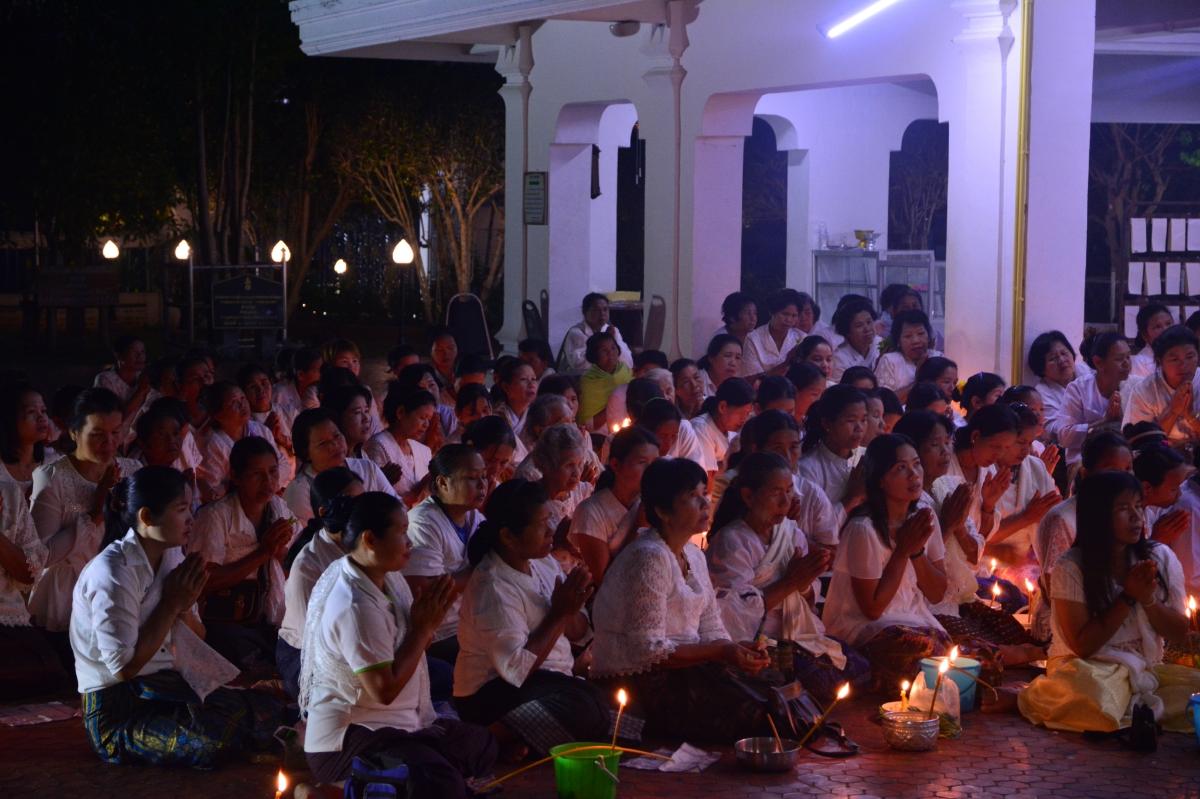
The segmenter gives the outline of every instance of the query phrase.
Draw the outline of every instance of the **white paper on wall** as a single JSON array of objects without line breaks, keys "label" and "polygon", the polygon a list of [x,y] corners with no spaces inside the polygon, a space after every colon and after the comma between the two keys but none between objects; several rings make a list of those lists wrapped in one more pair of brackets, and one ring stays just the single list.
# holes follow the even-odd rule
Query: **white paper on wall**
[{"label": "white paper on wall", "polygon": [[1162,273],[1161,264],[1156,262],[1152,263],[1148,262],[1145,266],[1146,286],[1146,294],[1150,296],[1162,295]]},{"label": "white paper on wall", "polygon": [[1187,241],[1189,250],[1200,251],[1200,219],[1189,219],[1187,222]]},{"label": "white paper on wall", "polygon": [[1153,218],[1151,221],[1151,241],[1150,246],[1152,252],[1161,252],[1166,251],[1167,241],[1167,234],[1168,220],[1165,218]]},{"label": "white paper on wall", "polygon": [[1131,338],[1137,336],[1137,326],[1136,319],[1139,308],[1138,306],[1126,306],[1124,317],[1124,335]]},{"label": "white paper on wall", "polygon": [[1183,219],[1172,219],[1170,223],[1170,236],[1169,247],[1170,251],[1183,251],[1186,249],[1185,240],[1187,225],[1187,220]]},{"label": "white paper on wall", "polygon": [[1189,295],[1200,295],[1200,263],[1185,263],[1187,279],[1187,291]]},{"label": "white paper on wall", "polygon": [[1143,284],[1145,269],[1145,264],[1141,262],[1131,262],[1129,265],[1128,290],[1128,294],[1139,295],[1143,294]]},{"label": "white paper on wall", "polygon": [[1169,295],[1177,295],[1181,293],[1181,283],[1182,269],[1180,263],[1167,263],[1165,266],[1165,293]]},{"label": "white paper on wall", "polygon": [[1130,220],[1131,230],[1131,253],[1141,253],[1147,251],[1146,221],[1144,218],[1134,218]]}]

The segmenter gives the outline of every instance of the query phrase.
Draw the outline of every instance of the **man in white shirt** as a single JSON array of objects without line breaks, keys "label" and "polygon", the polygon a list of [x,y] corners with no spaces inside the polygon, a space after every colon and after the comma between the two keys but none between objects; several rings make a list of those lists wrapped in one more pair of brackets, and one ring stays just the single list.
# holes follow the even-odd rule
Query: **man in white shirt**
[{"label": "man in white shirt", "polygon": [[618,329],[609,323],[609,303],[607,297],[603,294],[592,292],[585,296],[582,303],[583,320],[570,328],[564,338],[558,361],[560,370],[580,372],[585,371],[589,365],[586,358],[586,347],[588,339],[594,334],[607,331],[613,334],[618,347],[620,360],[632,369],[633,365],[632,353],[624,341]]}]

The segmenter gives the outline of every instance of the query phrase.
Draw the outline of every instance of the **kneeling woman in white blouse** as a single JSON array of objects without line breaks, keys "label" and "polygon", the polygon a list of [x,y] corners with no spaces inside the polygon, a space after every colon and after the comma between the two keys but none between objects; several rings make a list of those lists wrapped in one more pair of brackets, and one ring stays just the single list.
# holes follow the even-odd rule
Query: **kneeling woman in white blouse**
[{"label": "kneeling woman in white blouse", "polygon": [[308,713],[304,747],[315,781],[330,784],[347,778],[354,758],[386,754],[398,757],[408,765],[415,796],[466,797],[466,777],[486,774],[495,763],[496,740],[484,728],[434,716],[424,653],[440,623],[457,596],[452,578],[447,575],[431,583],[416,601],[399,572],[409,559],[408,520],[402,501],[389,494],[368,491],[356,500],[342,537],[342,546],[349,554],[333,563],[317,582],[310,597],[302,649],[300,707]]},{"label": "kneeling woman in white blouse", "polygon": [[782,649],[795,655],[784,667],[785,673],[792,672],[821,703],[831,702],[839,684],[850,680],[861,690],[869,686],[869,666],[865,658],[847,646],[825,634],[825,627],[812,609],[818,579],[832,563],[832,550],[820,546],[810,551],[807,536],[788,515],[796,496],[791,468],[781,455],[756,451],[743,459],[715,514],[706,555],[726,628],[739,637],[752,639],[758,630],[769,638],[790,644]]},{"label": "kneeling woman in white blouse", "polygon": [[593,675],[615,687],[626,687],[632,697],[631,711],[646,719],[648,735],[700,741],[728,741],[769,731],[763,705],[750,699],[728,670],[758,673],[770,660],[751,644],[731,641],[723,622],[703,554],[689,539],[708,528],[709,503],[705,494],[707,475],[699,465],[686,459],[659,459],[646,468],[642,482],[641,497],[652,529],[646,530],[612,561],[592,609],[595,632]]},{"label": "kneeling woman in white blouse", "polygon": [[1029,721],[1054,729],[1076,731],[1110,731],[1129,726],[1138,706],[1149,707],[1157,721],[1170,731],[1191,731],[1190,713],[1184,714],[1187,697],[1200,688],[1200,670],[1163,663],[1164,640],[1182,644],[1188,638],[1190,623],[1185,614],[1185,583],[1181,565],[1171,549],[1146,537],[1141,485],[1136,477],[1123,472],[1095,472],[1083,480],[1078,491],[1078,537],[1054,568],[1050,586],[1053,634],[1046,675],[1038,678],[1018,695],[1019,710]]},{"label": "kneeling woman in white blouse", "polygon": [[484,522],[469,541],[469,557],[475,568],[464,595],[459,625],[460,652],[455,667],[455,702],[463,719],[490,726],[502,739],[515,736],[539,754],[568,741],[605,741],[609,726],[608,704],[598,687],[572,675],[574,663],[570,642],[581,640],[588,632],[588,618],[580,611],[594,589],[586,566],[577,566],[566,576],[551,553],[554,531],[550,524],[551,503],[542,485],[517,478],[499,486],[486,503]]},{"label": "kneeling woman in white blouse", "polygon": [[190,490],[181,472],[167,467],[147,466],[115,486],[110,506],[109,543],[83,570],[74,588],[70,633],[86,729],[92,749],[109,764],[137,762],[210,768],[224,756],[253,746],[265,748],[282,716],[279,701],[252,690],[232,690],[222,686],[239,672],[203,641],[204,630],[194,608],[208,580],[204,559],[197,555],[184,556],[180,547],[189,538],[192,522]]}]

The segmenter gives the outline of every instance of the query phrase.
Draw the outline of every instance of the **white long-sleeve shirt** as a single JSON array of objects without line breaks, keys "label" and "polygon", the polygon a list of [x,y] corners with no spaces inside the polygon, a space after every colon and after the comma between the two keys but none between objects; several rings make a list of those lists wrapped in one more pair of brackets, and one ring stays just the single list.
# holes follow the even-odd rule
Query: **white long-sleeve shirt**
[{"label": "white long-sleeve shirt", "polygon": [[[1132,383],[1124,409],[1123,425],[1146,421],[1157,422],[1170,404],[1176,390],[1169,387],[1163,377],[1161,369],[1155,369],[1151,374],[1137,381],[1130,377],[1126,384]],[[1181,419],[1172,430],[1166,431],[1169,439],[1173,441],[1186,440],[1193,437]],[[1193,396],[1191,413],[1200,413],[1200,372],[1192,380]]]},{"label": "white long-sleeve shirt", "polygon": [[798,474],[824,491],[833,506],[834,519],[839,530],[844,525],[847,515],[843,502],[851,473],[865,452],[864,448],[857,448],[849,458],[843,458],[833,452],[822,442],[801,457],[797,465]]},{"label": "white long-sleeve shirt", "polygon": [[1047,429],[1066,450],[1067,464],[1077,464],[1081,459],[1081,451],[1092,425],[1104,419],[1109,405],[1109,399],[1102,397],[1097,387],[1095,375],[1089,374],[1078,378],[1066,387],[1062,404],[1053,415],[1047,414]]},{"label": "white long-sleeve shirt", "polygon": [[[157,571],[153,569],[135,532],[131,530],[124,537],[113,542],[85,567],[74,588],[68,637],[74,654],[79,693],[86,693],[121,683],[120,672],[133,660],[141,628],[160,603],[166,578],[185,559],[181,549],[174,547],[164,552]],[[137,676],[153,674],[165,670],[177,670],[202,697],[213,688],[236,675],[237,670],[177,619],[149,661],[142,666]]]}]

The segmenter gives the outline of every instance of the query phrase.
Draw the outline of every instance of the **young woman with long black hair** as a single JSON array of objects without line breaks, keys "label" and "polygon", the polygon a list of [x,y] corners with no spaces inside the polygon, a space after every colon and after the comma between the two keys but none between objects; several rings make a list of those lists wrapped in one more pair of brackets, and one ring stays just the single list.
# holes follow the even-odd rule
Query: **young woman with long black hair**
[{"label": "young woman with long black hair", "polygon": [[1081,483],[1077,508],[1078,534],[1073,545],[1055,567],[1051,583],[1053,636],[1046,675],[1037,679],[1019,695],[1019,709],[1028,720],[1055,729],[1078,731],[1110,731],[1129,726],[1135,706],[1148,705],[1157,720],[1169,728],[1191,730],[1182,717],[1188,695],[1200,687],[1200,671],[1162,664],[1164,640],[1180,640],[1187,635],[1189,624],[1185,614],[1185,590],[1181,566],[1171,550],[1146,538],[1141,486],[1136,477],[1123,472],[1105,471],[1088,476]]}]

